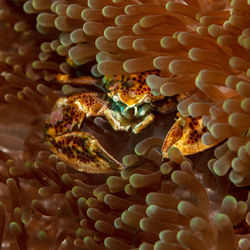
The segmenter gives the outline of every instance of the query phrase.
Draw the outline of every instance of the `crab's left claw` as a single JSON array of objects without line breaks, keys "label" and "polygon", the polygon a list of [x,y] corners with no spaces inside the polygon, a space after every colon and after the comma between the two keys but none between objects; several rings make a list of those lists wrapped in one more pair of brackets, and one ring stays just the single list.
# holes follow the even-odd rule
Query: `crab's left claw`
[{"label": "crab's left claw", "polygon": [[103,173],[112,172],[123,169],[123,166],[110,155],[104,149],[100,144],[95,137],[85,132],[71,132],[50,139],[51,145],[51,151],[59,157],[63,161],[79,171],[90,173]]},{"label": "crab's left claw", "polygon": [[220,142],[220,141],[210,145],[205,145],[202,141],[202,135],[207,132],[207,128],[203,126],[202,122],[202,118],[183,117],[179,117],[178,119],[171,128],[168,133],[164,141],[162,148],[162,158],[168,158],[168,154],[167,152],[169,148],[173,146],[179,149],[183,156],[197,153],[205,150],[214,146]]}]

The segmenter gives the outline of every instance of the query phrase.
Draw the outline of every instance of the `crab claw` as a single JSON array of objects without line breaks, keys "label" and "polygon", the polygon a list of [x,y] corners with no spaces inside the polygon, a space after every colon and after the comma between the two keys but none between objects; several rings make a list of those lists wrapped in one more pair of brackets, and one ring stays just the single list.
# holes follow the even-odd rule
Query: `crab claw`
[{"label": "crab claw", "polygon": [[208,145],[205,145],[202,141],[202,135],[207,132],[207,128],[203,126],[202,122],[202,118],[183,117],[179,117],[178,119],[171,128],[168,133],[164,141],[162,148],[162,155],[163,159],[168,158],[168,154],[167,152],[169,148],[173,146],[179,149],[183,156],[197,153],[205,150],[214,146],[220,142]]},{"label": "crab claw", "polygon": [[59,157],[63,161],[79,171],[90,173],[103,173],[112,172],[123,169],[123,166],[110,155],[106,151],[100,144],[95,137],[85,132],[73,132],[60,135],[50,140],[51,144],[51,151]]}]

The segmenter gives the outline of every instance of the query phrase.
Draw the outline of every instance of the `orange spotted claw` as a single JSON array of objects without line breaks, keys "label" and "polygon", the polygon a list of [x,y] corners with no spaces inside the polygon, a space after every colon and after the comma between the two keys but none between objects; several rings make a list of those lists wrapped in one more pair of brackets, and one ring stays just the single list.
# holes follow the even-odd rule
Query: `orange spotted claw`
[{"label": "orange spotted claw", "polygon": [[210,145],[205,145],[202,141],[202,135],[207,132],[207,128],[203,126],[202,122],[202,118],[183,117],[179,117],[178,119],[171,128],[168,133],[164,141],[162,148],[162,155],[163,159],[169,157],[167,152],[169,148],[173,146],[179,149],[183,156],[201,152],[218,144],[218,142]]},{"label": "orange spotted claw", "polygon": [[110,155],[106,151],[100,144],[97,139],[93,136],[85,132],[72,132],[68,133],[54,137],[50,140],[51,144],[51,151],[54,153],[63,161],[79,171],[90,173],[103,173],[112,172],[123,169],[123,166]]},{"label": "orange spotted claw", "polygon": [[100,173],[111,172],[116,170],[120,170],[123,168],[121,164],[114,159],[111,155],[109,155],[95,138],[87,133],[83,132],[74,132],[74,129],[80,129],[82,123],[85,117],[96,116],[104,116],[104,112],[107,108],[107,102],[103,99],[101,94],[94,92],[89,92],[87,93],[77,94],[72,96],[59,98],[56,103],[50,116],[50,120],[46,121],[44,131],[46,137],[51,144],[51,151],[57,155],[64,162],[78,170],[90,173]]},{"label": "orange spotted claw", "polygon": [[86,93],[78,94],[68,97],[63,97],[58,99],[55,104],[52,112],[50,116],[50,120],[45,123],[45,133],[46,137],[52,137],[60,135],[66,132],[72,131],[72,130],[76,125],[79,129],[82,123],[82,122],[85,117],[96,116],[104,116],[104,112],[107,108],[107,102],[103,99],[101,94],[94,92],[90,92]]}]

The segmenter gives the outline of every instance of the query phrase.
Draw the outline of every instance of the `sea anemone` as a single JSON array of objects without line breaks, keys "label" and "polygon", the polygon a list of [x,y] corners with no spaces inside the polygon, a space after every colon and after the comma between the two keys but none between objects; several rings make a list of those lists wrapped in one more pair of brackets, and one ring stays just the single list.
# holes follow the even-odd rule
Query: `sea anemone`
[{"label": "sea anemone", "polygon": [[[217,1],[188,0],[184,1],[152,0],[96,0],[54,1],[44,0],[10,1],[0,0],[0,110],[0,183],[1,187],[0,204],[0,240],[2,249],[158,249],[227,249],[250,250],[250,207],[249,186],[250,182],[249,101],[250,72],[249,68],[250,2],[245,0]],[[160,149],[167,131],[173,123],[174,114],[157,116],[153,124],[140,134],[135,136],[113,131],[104,119],[96,118],[85,122],[84,128],[98,138],[104,147],[124,164],[124,171],[109,174],[95,174],[81,173],[68,166],[48,150],[50,146],[43,136],[44,121],[52,118],[61,119],[60,112],[50,117],[53,105],[59,97],[81,92],[87,90],[78,87],[62,86],[56,82],[57,73],[62,73],[76,76],[90,74],[97,76],[104,74],[128,74],[154,69],[160,70],[160,76],[150,75],[146,80],[154,95],[172,96],[183,93],[188,97],[176,106],[182,116],[202,117],[208,132],[203,135],[203,142],[208,145],[218,141],[222,141],[215,151],[210,150],[185,158],[176,147],[168,150],[169,159],[162,162]]]}]

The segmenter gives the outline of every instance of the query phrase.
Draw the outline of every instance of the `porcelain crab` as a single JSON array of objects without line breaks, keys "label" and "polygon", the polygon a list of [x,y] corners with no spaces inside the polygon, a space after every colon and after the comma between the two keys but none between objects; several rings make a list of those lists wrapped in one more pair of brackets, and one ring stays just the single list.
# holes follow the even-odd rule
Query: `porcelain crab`
[{"label": "porcelain crab", "polygon": [[[155,70],[135,74],[125,75],[105,75],[101,80],[86,76],[77,78],[71,78],[67,75],[58,74],[57,79],[61,84],[91,85],[95,85],[102,89],[104,93],[96,92],[88,92],[77,94],[67,97],[62,97],[57,100],[50,116],[50,120],[45,123],[45,135],[52,144],[51,151],[57,155],[65,162],[80,171],[91,173],[100,173],[120,170],[124,167],[109,154],[93,136],[85,132],[77,131],[81,126],[84,119],[93,116],[104,116],[108,121],[114,130],[128,131],[130,130],[135,134],[139,133],[151,123],[154,119],[153,111],[157,111],[163,113],[167,113],[174,110],[178,102],[185,97],[185,94],[172,97],[154,96],[146,83],[146,77],[151,74],[159,75],[160,71]],[[169,132],[164,142],[162,149],[163,158],[167,158],[167,149],[173,145],[177,146],[184,155],[191,154],[205,150],[209,147],[204,145],[201,140],[201,134],[207,131],[203,126],[200,118],[179,118]]]}]

